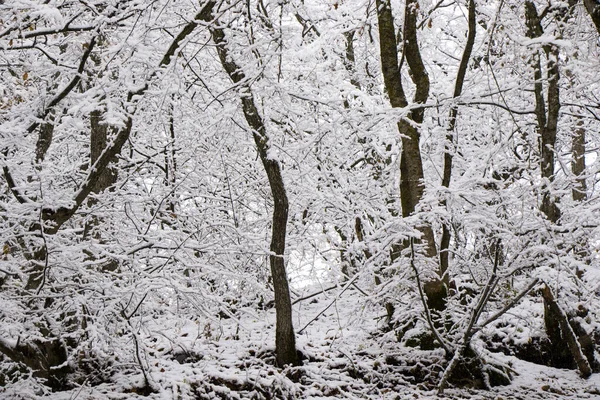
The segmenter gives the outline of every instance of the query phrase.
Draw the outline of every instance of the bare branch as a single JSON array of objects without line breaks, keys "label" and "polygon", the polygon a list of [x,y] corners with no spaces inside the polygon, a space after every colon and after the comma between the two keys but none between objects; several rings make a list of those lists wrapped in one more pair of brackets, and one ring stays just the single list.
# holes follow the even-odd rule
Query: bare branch
[{"label": "bare branch", "polygon": [[504,307],[499,311],[489,318],[484,322],[473,329],[473,333],[480,331],[484,327],[495,321],[516,305],[526,295],[539,283],[539,279],[535,278],[531,283],[514,298]]}]

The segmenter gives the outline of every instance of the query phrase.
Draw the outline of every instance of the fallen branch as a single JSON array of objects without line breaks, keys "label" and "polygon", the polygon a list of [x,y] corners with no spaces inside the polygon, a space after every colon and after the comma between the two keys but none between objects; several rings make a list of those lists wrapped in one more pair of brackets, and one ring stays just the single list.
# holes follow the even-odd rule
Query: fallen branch
[{"label": "fallen branch", "polygon": [[565,340],[570,351],[577,364],[580,374],[584,378],[589,377],[592,373],[592,371],[588,361],[581,349],[578,339],[568,321],[568,319],[565,313],[556,301],[552,292],[548,285],[544,284],[541,291],[543,297],[552,311],[553,314],[558,317],[561,332],[564,340]]},{"label": "fallen branch", "polygon": [[358,278],[359,274],[357,274],[350,280],[336,296],[330,304],[328,305],[321,311],[312,319],[301,329],[298,332],[298,334],[302,334],[303,331],[311,324],[315,321],[336,302],[341,295],[352,285],[354,281]]}]

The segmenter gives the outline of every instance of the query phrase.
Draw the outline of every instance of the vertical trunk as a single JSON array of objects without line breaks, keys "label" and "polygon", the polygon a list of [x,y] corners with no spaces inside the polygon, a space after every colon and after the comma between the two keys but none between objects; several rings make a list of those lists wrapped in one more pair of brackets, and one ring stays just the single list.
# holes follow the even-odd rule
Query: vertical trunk
[{"label": "vertical trunk", "polygon": [[[272,235],[270,249],[271,253],[269,257],[275,297],[276,315],[276,356],[278,364],[282,366],[287,364],[298,365],[299,361],[295,344],[295,334],[293,328],[291,302],[287,277],[284,260],[285,246],[289,204],[281,172],[279,162],[268,156],[269,145],[263,121],[255,106],[253,97],[243,97],[242,101],[245,118],[252,130],[255,143],[269,182],[274,204],[272,219]],[[223,48],[224,42],[215,40]]]},{"label": "vertical trunk", "polygon": [[[424,108],[415,108],[405,117],[398,122],[398,130],[401,136],[402,146],[400,164],[400,189],[402,216],[407,217],[413,214],[423,195],[424,187],[423,181],[424,177],[423,166],[420,149],[420,134],[418,126],[424,121]],[[377,0],[376,4],[380,45],[380,53],[382,72],[386,89],[392,108],[406,108],[408,103],[402,83],[394,23],[390,0]],[[417,0],[407,0],[405,7],[403,38],[403,54],[402,61],[406,60],[408,65],[411,78],[416,87],[413,102],[419,104],[425,103],[429,95],[429,78],[421,57],[417,36],[416,18],[418,10]],[[440,276],[431,280],[424,285],[429,307],[440,311],[444,309],[447,292],[446,286],[442,281]],[[424,225],[418,228],[422,234],[422,241],[425,256],[429,258],[435,258],[437,254],[433,232],[429,225]],[[399,257],[403,246],[395,246],[392,252],[392,259]]]},{"label": "vertical trunk", "polygon": [[[534,78],[535,110],[539,139],[540,169],[544,184],[540,209],[551,223],[557,223],[560,217],[560,212],[552,196],[550,186],[554,179],[554,147],[556,140],[560,104],[559,93],[559,81],[558,50],[555,46],[545,45],[543,49],[548,60],[547,65],[547,108],[543,92],[543,73],[540,58],[540,53],[536,51],[532,57],[532,64],[534,72]],[[525,4],[525,13],[527,29],[527,36],[532,39],[542,36],[543,31],[540,19],[534,4],[528,0]]]},{"label": "vertical trunk", "polygon": [[37,139],[35,152],[36,158],[36,163],[39,164],[43,162],[45,158],[47,152],[52,142],[54,129],[54,122],[55,118],[54,115],[54,111],[51,111],[48,116],[48,121],[47,121],[40,125],[38,140]]},{"label": "vertical trunk", "polygon": [[[100,110],[95,110],[90,113],[90,169],[108,146],[110,127],[102,121],[104,112]],[[115,154],[111,159],[109,164],[99,175],[98,179],[92,187],[91,192],[98,195],[116,183],[118,176],[118,172],[116,166],[117,158]],[[84,239],[92,232],[93,228],[102,224],[103,218],[92,214],[91,220],[86,223],[83,234]],[[109,259],[101,264],[101,271],[113,272],[117,270],[119,263],[113,259]],[[100,243],[106,243],[106,238],[103,238],[100,229],[96,229],[91,236]],[[87,203],[91,207],[97,203],[97,199],[93,197],[89,197]],[[85,251],[87,255],[90,259],[95,259],[96,255],[86,250]]]},{"label": "vertical trunk", "polygon": [[[110,129],[108,125],[102,121],[104,112],[100,110],[95,110],[90,113],[90,166],[95,163],[106,148],[108,144]],[[104,169],[93,186],[92,191],[93,193],[98,194],[107,189],[115,183],[118,177],[115,165],[117,159],[116,155],[111,158],[108,166]]]},{"label": "vertical trunk", "polygon": [[272,217],[272,233],[269,259],[274,288],[276,315],[276,358],[278,365],[283,366],[288,364],[299,365],[300,361],[296,349],[292,317],[292,311],[289,287],[284,260],[287,221],[289,205],[279,162],[268,155],[270,147],[264,122],[256,107],[250,87],[244,84],[246,78],[242,70],[230,57],[227,49],[224,31],[218,28],[212,28],[212,34],[222,66],[232,81],[245,88],[245,94],[241,99],[244,116],[252,132],[258,153],[268,178],[274,205]]},{"label": "vertical trunk", "polygon": [[[348,254],[347,249],[350,238],[345,234],[344,229],[336,226],[335,229],[340,237],[342,244],[341,242],[340,258],[342,266],[341,270],[342,274],[342,280],[345,281],[351,277],[358,270],[355,258],[352,254]],[[360,90],[360,83],[354,78],[355,66],[354,37],[355,30],[343,33],[347,43],[346,44],[344,64],[345,68],[350,76],[350,81],[353,86]],[[344,101],[344,109],[350,109],[350,103],[347,97]]]},{"label": "vertical trunk", "polygon": [[[554,180],[555,163],[554,150],[556,139],[560,105],[559,88],[559,50],[553,45],[543,45],[543,51],[547,59],[547,106],[544,98],[542,81],[543,77],[539,51],[535,52],[532,59],[534,78],[535,109],[539,139],[540,168],[541,176],[543,180],[541,210],[551,224],[560,224],[560,211],[551,193],[551,185]],[[545,286],[542,290],[542,295],[544,303],[544,318],[546,331],[555,357],[553,361],[561,363],[570,356],[576,363],[582,376],[586,377],[591,374],[591,369],[587,359],[583,355],[575,334],[565,314],[557,303],[549,287]],[[527,36],[532,39],[540,37],[544,34],[539,14],[532,0],[526,0],[525,5],[525,13],[527,29]],[[566,13],[562,20],[566,21],[570,13]]]},{"label": "vertical trunk", "polygon": [[575,184],[572,190],[572,197],[574,201],[579,202],[587,199],[587,188],[586,179],[584,175],[585,170],[586,130],[583,126],[583,120],[577,119],[576,128],[572,137],[572,159],[571,166],[572,172],[575,177]]},{"label": "vertical trunk", "polygon": [[[458,71],[455,83],[455,87],[453,97],[456,98],[461,96],[467,69],[475,41],[476,29],[476,8],[474,0],[469,0],[468,23],[468,30],[467,39]],[[447,145],[448,147],[444,153],[444,161],[442,181],[442,186],[446,188],[450,187],[452,169],[454,146],[454,134],[458,112],[458,106],[453,106],[450,111],[449,124],[446,136]],[[451,236],[450,225],[450,221],[442,225],[442,234],[440,242],[439,260],[440,268],[439,273],[447,287],[449,284],[449,277],[447,273],[449,266],[449,248]],[[446,205],[445,199],[442,205]]]},{"label": "vertical trunk", "polygon": [[[557,127],[560,107],[559,88],[558,48],[552,47],[548,53],[548,87],[547,91],[548,95],[548,116],[546,126],[541,129],[541,146],[540,150],[541,156],[541,165],[542,177],[547,179],[546,184],[549,186],[554,180],[554,170],[555,158],[554,151],[557,133]],[[551,222],[557,223],[560,217],[560,211],[551,193],[550,189],[548,186],[543,194],[542,205],[542,210]]]},{"label": "vertical trunk", "polygon": [[[572,197],[575,202],[582,202],[587,200],[587,186],[585,174],[586,165],[585,161],[586,141],[586,130],[583,126],[583,120],[577,117],[576,127],[572,137],[572,156],[571,167],[575,180],[572,189]],[[579,238],[575,248],[575,254],[588,265],[591,263],[592,258],[587,235],[585,235]],[[575,272],[578,277],[582,278],[583,271],[577,266]]]},{"label": "vertical trunk", "polygon": [[[169,124],[170,145],[165,147],[164,154],[165,152],[165,178],[166,184],[172,188],[175,188],[176,184],[177,161],[176,156],[176,149],[175,140],[176,138],[174,112],[174,103],[175,98],[173,95],[170,107]],[[168,202],[168,209],[171,214],[175,214],[175,208],[176,202],[175,195],[173,192]]]},{"label": "vertical trunk", "polygon": [[345,61],[344,64],[346,69],[351,75],[350,81],[353,86],[360,90],[361,88],[360,83],[354,78],[355,66],[355,60],[354,41],[355,31],[353,30],[345,33],[344,34],[346,41]]}]

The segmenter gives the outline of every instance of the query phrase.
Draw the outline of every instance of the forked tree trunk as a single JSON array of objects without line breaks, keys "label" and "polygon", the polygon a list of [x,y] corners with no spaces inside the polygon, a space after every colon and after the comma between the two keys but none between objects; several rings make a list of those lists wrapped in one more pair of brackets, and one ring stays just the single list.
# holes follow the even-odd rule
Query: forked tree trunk
[{"label": "forked tree trunk", "polygon": [[[424,108],[415,108],[409,112],[397,124],[401,138],[402,146],[400,164],[400,193],[403,218],[413,214],[423,195],[424,187],[423,181],[424,177],[420,146],[420,132],[418,126],[423,122],[424,114]],[[396,34],[390,0],[376,0],[380,46],[380,54],[382,71],[386,89],[392,108],[405,108],[409,105],[404,90],[401,78],[401,65],[399,61]],[[418,43],[416,20],[418,9],[416,0],[407,0],[405,7],[403,42],[404,51],[402,61],[406,60],[409,67],[411,77],[416,87],[413,102],[421,105],[427,101],[429,94],[429,79],[422,60]],[[426,282],[424,288],[430,308],[440,311],[444,309],[447,289],[440,276]],[[422,235],[422,242],[425,256],[430,259],[435,259],[437,254],[432,227],[424,223],[419,229]],[[396,245],[392,251],[392,259],[399,257],[402,250],[406,245]],[[393,310],[388,306],[388,319]]]}]

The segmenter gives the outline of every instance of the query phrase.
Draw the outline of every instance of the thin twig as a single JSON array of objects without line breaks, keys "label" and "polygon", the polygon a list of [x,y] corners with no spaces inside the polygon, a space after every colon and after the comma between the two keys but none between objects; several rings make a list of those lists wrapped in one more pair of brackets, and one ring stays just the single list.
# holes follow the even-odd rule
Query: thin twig
[{"label": "thin twig", "polygon": [[358,278],[359,274],[357,274],[350,280],[336,296],[330,304],[321,311],[312,319],[301,329],[298,332],[298,334],[302,334],[303,331],[311,324],[315,321],[326,311],[334,304],[337,300],[351,285],[354,281]]},{"label": "thin twig", "polygon": [[489,318],[484,322],[480,325],[472,329],[474,334],[475,333],[496,320],[517,304],[520,300],[532,290],[539,282],[539,278],[535,278],[531,283],[510,302],[506,306]]},{"label": "thin twig", "polygon": [[292,302],[292,306],[299,302],[309,299],[324,293],[332,290],[339,287],[339,285],[334,285],[311,294],[297,299]]}]

